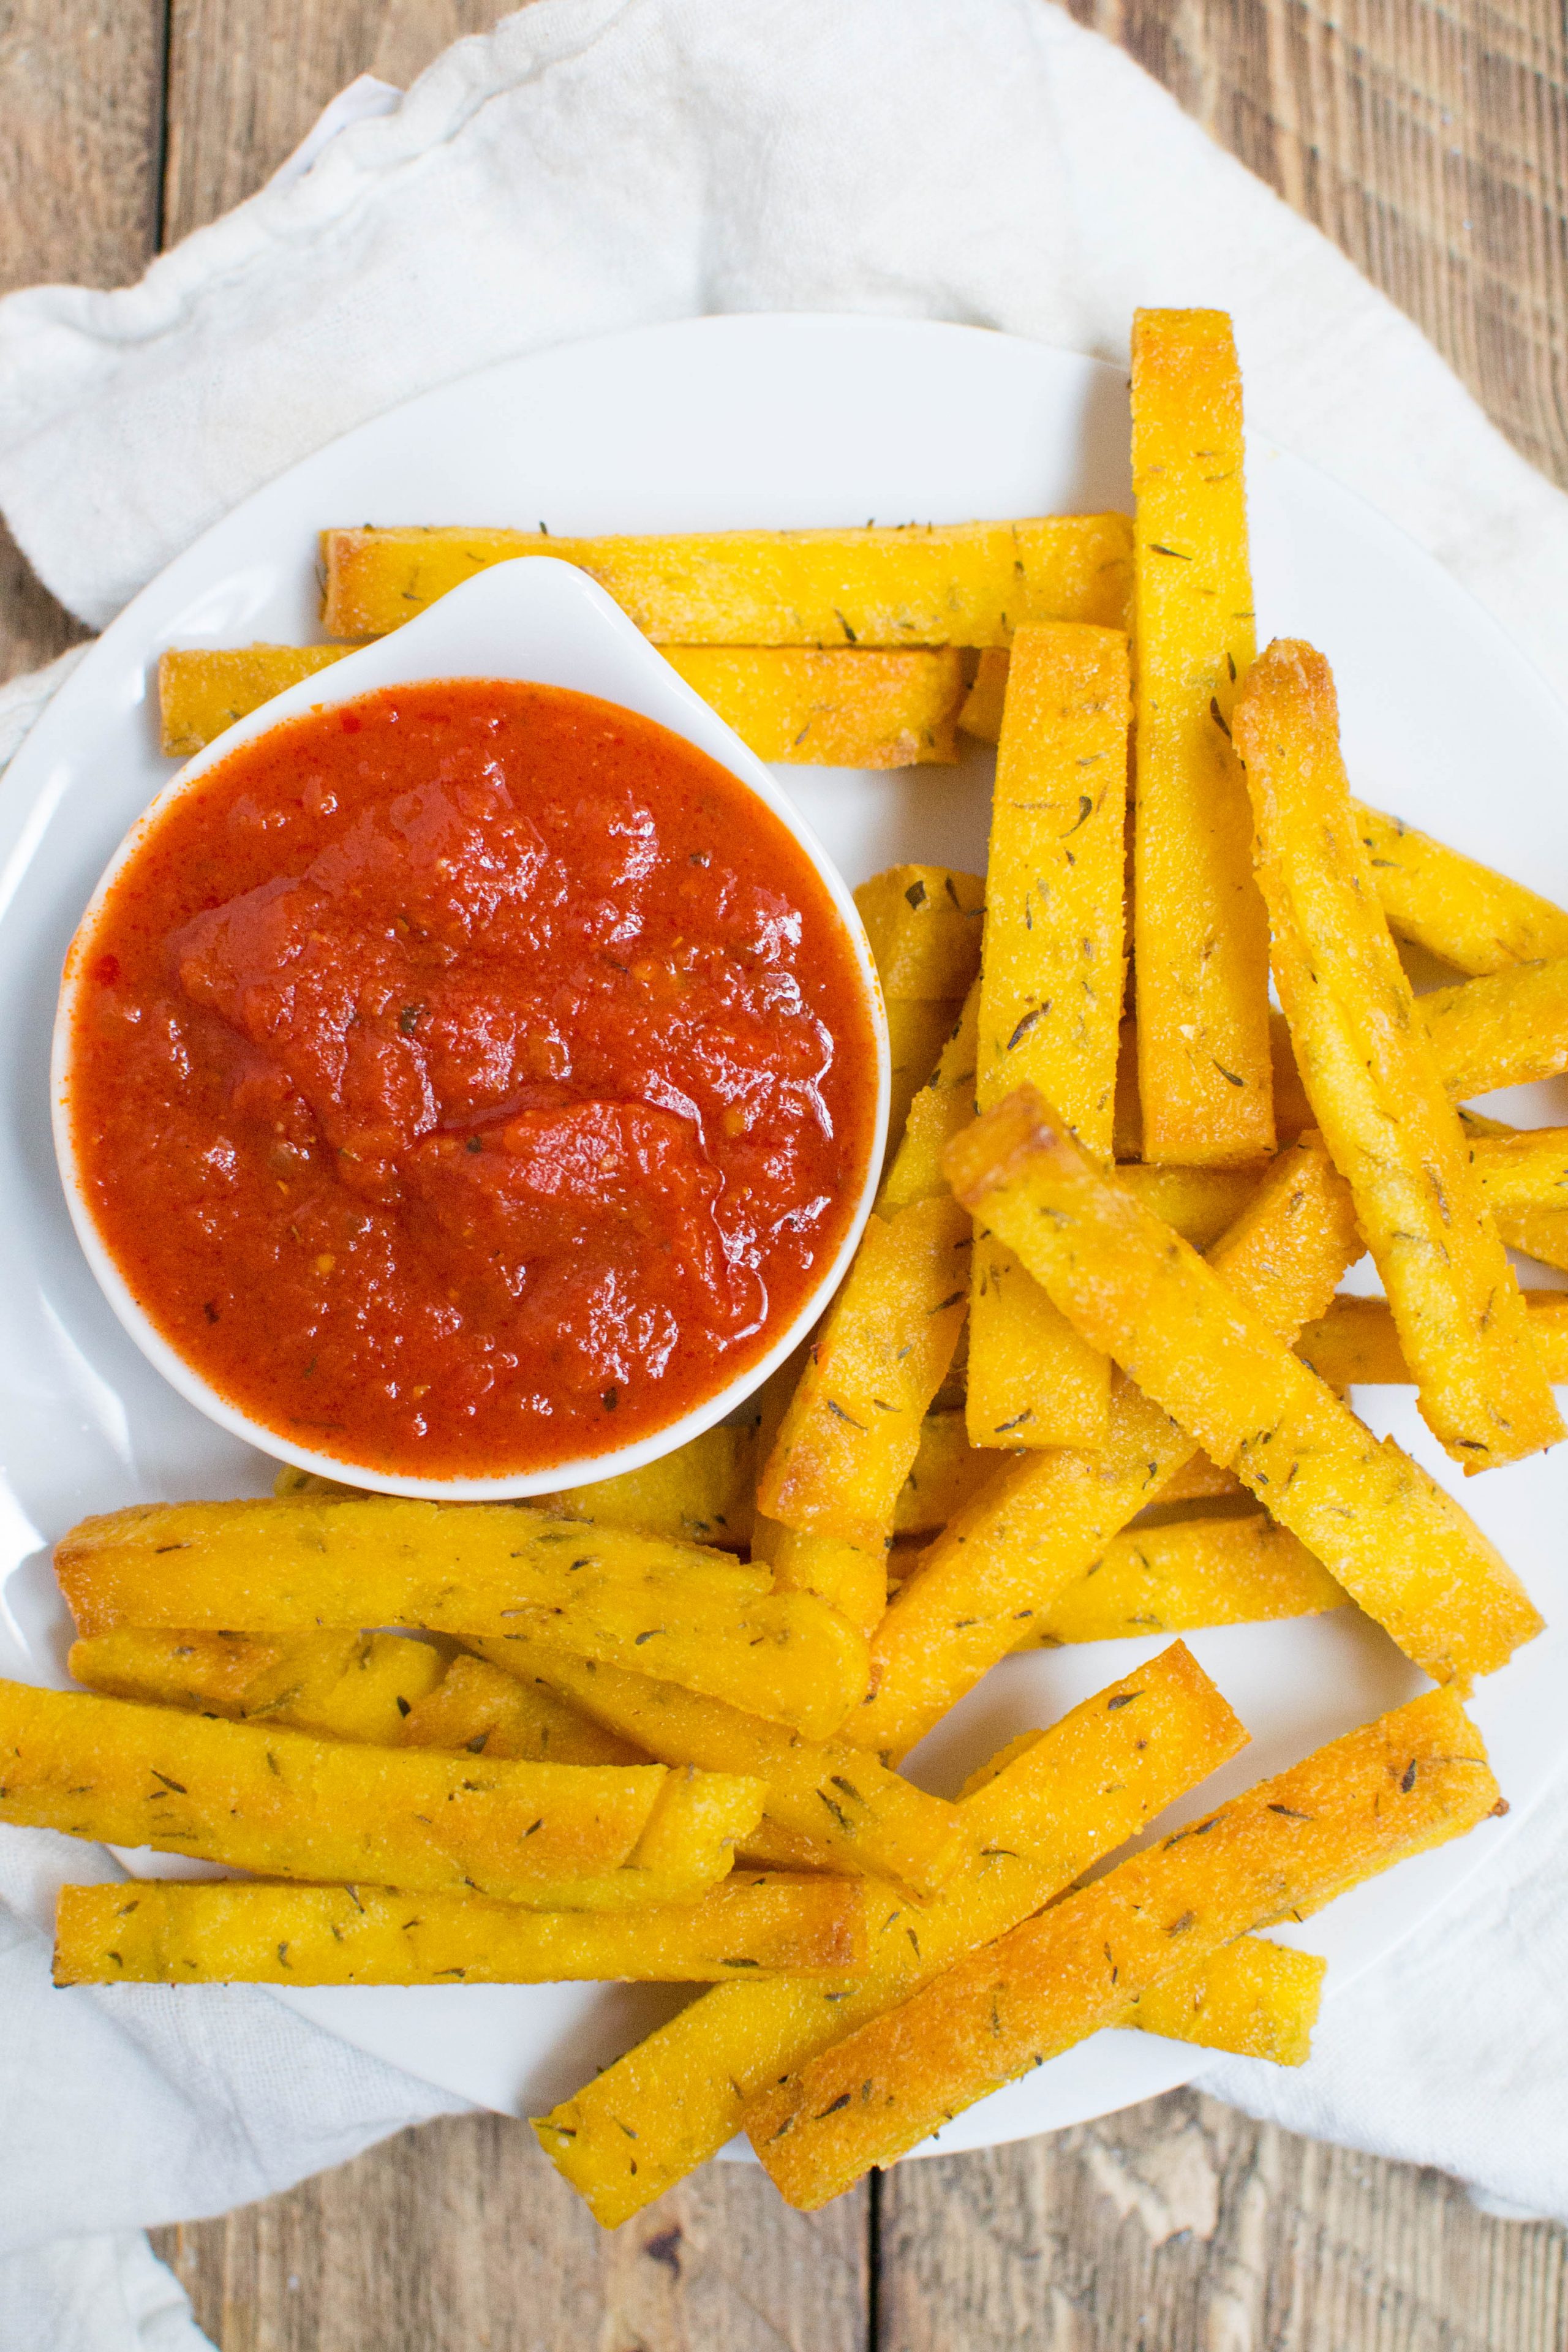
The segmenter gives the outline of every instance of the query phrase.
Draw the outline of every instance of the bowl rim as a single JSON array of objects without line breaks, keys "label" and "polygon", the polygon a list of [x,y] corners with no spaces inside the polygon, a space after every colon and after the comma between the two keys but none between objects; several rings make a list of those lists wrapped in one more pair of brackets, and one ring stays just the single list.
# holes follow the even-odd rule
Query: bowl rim
[{"label": "bowl rim", "polygon": [[[761,760],[676,671],[589,574],[558,557],[538,554],[506,560],[450,591],[401,627],[305,677],[225,730],[176,771],[128,828],[97,881],[66,952],[53,1028],[49,1073],[54,1153],[72,1225],[92,1276],[128,1337],[175,1391],[211,1421],[277,1462],[328,1478],[403,1498],[504,1502],[601,1482],[661,1460],[737,1411],[786,1359],[824,1310],[847,1274],[879,1190],[890,1103],[890,1048],[885,1001],[864,926],[848,887],[812,829]],[[97,929],[120,876],[158,831],[171,810],[237,751],[300,717],[343,706],[388,687],[459,678],[566,686],[650,718],[713,759],[784,824],[825,887],[851,950],[873,1035],[877,1087],[864,1172],[838,1247],[789,1323],[754,1362],[664,1427],[613,1450],[526,1472],[441,1478],[387,1473],[301,1444],[237,1407],[173,1346],[142,1306],[99,1230],[77,1150],[71,1111],[71,1054],[77,1011],[94,954]],[[621,692],[543,673],[574,667],[619,681]],[[464,659],[464,647],[489,635],[494,658]]]}]

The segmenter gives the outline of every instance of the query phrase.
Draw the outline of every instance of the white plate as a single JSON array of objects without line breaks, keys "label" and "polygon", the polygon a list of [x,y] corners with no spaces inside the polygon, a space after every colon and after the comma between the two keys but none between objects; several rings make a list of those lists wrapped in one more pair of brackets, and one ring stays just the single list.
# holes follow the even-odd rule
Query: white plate
[{"label": "white plate", "polygon": [[[154,746],[153,661],[163,646],[317,637],[314,532],[332,523],[504,523],[568,531],[952,520],[1128,503],[1126,388],[1120,370],[976,330],[893,320],[739,317],[656,328],[502,365],[430,394],[346,436],[254,496],[153,583],[91,648],[14,762],[0,796],[0,1504],[5,1515],[0,1670],[60,1682],[67,1630],[46,1547],[79,1516],[142,1499],[265,1493],[272,1465],[211,1425],[153,1372],[114,1320],[73,1239],[50,1152],[47,1071],[53,1001],[68,938],[112,847],[169,774]],[[1357,789],[1561,899],[1568,899],[1568,836],[1559,814],[1568,719],[1525,661],[1436,564],[1369,509],[1293,457],[1255,451],[1250,484],[1260,633],[1309,636],[1334,663]],[[551,1987],[310,1990],[278,1997],[357,2044],[496,2109],[539,2113],[682,1999],[660,1989]],[[1405,1389],[1361,1396],[1373,1425],[1396,1433],[1498,1539],[1555,1626],[1479,1692],[1474,1706],[1518,1820],[1568,1751],[1568,1711],[1562,1707],[1568,1454],[1462,1483],[1426,1435]],[[1420,1680],[1376,1629],[1348,1610],[1322,1619],[1199,1633],[1192,1646],[1254,1732],[1252,1748],[1201,1795],[1226,1794],[1413,1693]],[[975,749],[960,767],[880,775],[784,767],[775,772],[853,882],[897,858],[983,865],[991,762]],[[966,2113],[941,2136],[943,2150],[986,2145],[1089,2117],[1184,2081],[1203,2062],[1192,2049],[1137,2034],[1104,2033]],[[916,1776],[942,1790],[1016,1728],[1046,1723],[1161,1645],[1143,1641],[1010,1659],[961,1706],[913,1759]],[[1509,1828],[1491,1825],[1344,1898],[1296,1938],[1331,1957],[1332,1985],[1377,1958],[1495,1852]],[[1536,1089],[1526,1117],[1568,1115]]]}]

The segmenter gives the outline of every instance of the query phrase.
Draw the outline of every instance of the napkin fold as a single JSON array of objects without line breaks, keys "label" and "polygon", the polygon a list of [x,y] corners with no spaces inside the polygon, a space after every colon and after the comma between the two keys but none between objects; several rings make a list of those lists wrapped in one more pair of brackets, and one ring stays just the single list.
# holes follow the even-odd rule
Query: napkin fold
[{"label": "napkin fold", "polygon": [[[836,310],[954,319],[1122,360],[1135,305],[1215,303],[1236,315],[1253,423],[1380,507],[1464,580],[1568,699],[1568,504],[1510,449],[1422,338],[1331,247],[1215,146],[1130,60],[1043,0],[546,0],[447,52],[405,96],[362,80],[262,193],[163,257],[130,289],[33,289],[0,302],[0,508],[44,581],[83,620],[99,626],[198,532],[290,463],[394,403],[496,359],[640,323],[719,310]],[[266,2193],[455,2103],[304,2023],[258,1990],[49,1989],[46,1929],[52,1885],[90,1860],[65,1842],[0,1830],[0,2352],[184,2352],[205,2341],[136,2225],[214,2212]],[[1568,2056],[1568,2020],[1552,1996],[1568,1963],[1568,1789],[1556,1789],[1445,1918],[1329,2002],[1310,2065],[1292,2074],[1235,2060],[1204,2069],[1203,2086],[1293,2128],[1457,2171],[1492,2199],[1568,2219],[1568,2126],[1553,2091]],[[0,695],[0,761],[77,656]]]}]

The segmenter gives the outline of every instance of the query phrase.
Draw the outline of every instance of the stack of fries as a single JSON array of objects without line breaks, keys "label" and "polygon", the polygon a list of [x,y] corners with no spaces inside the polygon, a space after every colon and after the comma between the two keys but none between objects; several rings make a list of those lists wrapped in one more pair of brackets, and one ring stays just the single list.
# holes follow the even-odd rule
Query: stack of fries
[{"label": "stack of fries", "polygon": [[[391,628],[486,562],[542,551],[584,564],[763,756],[882,766],[953,759],[955,727],[999,740],[988,876],[900,866],[858,893],[888,999],[900,1090],[882,1192],[847,1282],[807,1351],[768,1385],[750,1425],[718,1428],[649,1469],[519,1507],[395,1502],[285,1472],[275,1501],[141,1507],[85,1523],[58,1548],[83,1694],[0,1687],[0,1818],[225,1863],[255,1879],[68,1887],[58,1921],[58,1980],[383,1984],[641,1976],[711,1988],[533,2127],[602,2222],[617,2225],[743,2131],[789,2201],[814,2208],[1000,2085],[1110,2024],[1298,2063],[1307,2053],[1323,1965],[1258,1934],[1504,1809],[1462,1696],[1541,1628],[1523,1587],[1457,1503],[1344,1402],[1354,1382],[1413,1381],[1429,1427],[1468,1473],[1512,1463],[1563,1435],[1549,1382],[1568,1376],[1568,1297],[1520,1292],[1504,1245],[1568,1269],[1568,1131],[1516,1133],[1454,1108],[1471,1095],[1568,1068],[1568,914],[1350,797],[1327,663],[1306,645],[1253,645],[1239,373],[1222,314],[1140,313],[1131,365],[1136,513],[943,529],[563,541],[504,531],[329,531],[326,622],[346,639]],[[1302,1615],[1357,1602],[1439,1686],[1106,1870],[1099,1867],[1246,1744],[1245,1730],[1180,1640],[1046,1730],[1014,1739],[949,1803],[901,1776],[900,1760],[1013,1649]],[[166,748],[183,753],[343,647],[166,655],[162,681]],[[1454,983],[1416,999],[1394,941],[1443,960]],[[1386,1297],[1335,1297],[1366,1248]]]}]

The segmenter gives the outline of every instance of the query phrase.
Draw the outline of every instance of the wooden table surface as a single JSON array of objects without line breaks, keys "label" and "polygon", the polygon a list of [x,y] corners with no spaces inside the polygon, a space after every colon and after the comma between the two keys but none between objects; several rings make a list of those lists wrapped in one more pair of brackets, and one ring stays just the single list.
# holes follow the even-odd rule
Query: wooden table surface
[{"label": "wooden table surface", "polygon": [[[221,2352],[1552,2352],[1568,2343],[1568,2237],[1560,2228],[1488,2218],[1443,2177],[1303,2142],[1182,2092],[1093,2125],[996,2151],[908,2164],[816,2218],[789,2214],[753,2168],[714,2165],[612,2238],[602,2235],[517,2124],[468,2116],[402,2136],[335,2172],[228,2218],[156,2232]],[[1521,451],[1568,484],[1568,48],[1553,0],[1075,0],[1075,13],[1131,49],[1208,129],[1333,237],[1432,337]],[[447,41],[496,22],[493,0],[0,0],[0,286],[58,278],[109,287],[134,279],[154,252],[248,194],[304,133],[322,102],[361,70],[405,85]],[[0,677],[37,665],[84,634],[0,543]]]}]

